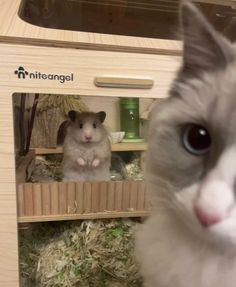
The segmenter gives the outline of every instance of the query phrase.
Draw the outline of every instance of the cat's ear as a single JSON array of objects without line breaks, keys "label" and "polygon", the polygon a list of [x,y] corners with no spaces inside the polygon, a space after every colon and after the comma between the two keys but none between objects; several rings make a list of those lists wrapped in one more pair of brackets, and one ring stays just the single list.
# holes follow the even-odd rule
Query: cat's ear
[{"label": "cat's ear", "polygon": [[183,0],[180,7],[180,18],[182,26],[184,42],[183,51],[183,61],[182,72],[186,76],[195,76],[200,74],[204,71],[214,70],[225,67],[228,62],[232,60],[233,56],[233,53],[230,42],[218,33],[208,22],[203,15],[191,2],[187,0]]}]

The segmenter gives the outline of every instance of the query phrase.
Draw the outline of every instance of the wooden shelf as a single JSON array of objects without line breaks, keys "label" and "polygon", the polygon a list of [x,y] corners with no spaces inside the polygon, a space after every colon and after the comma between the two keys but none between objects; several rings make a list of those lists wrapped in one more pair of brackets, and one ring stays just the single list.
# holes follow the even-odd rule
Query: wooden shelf
[{"label": "wooden shelf", "polygon": [[147,146],[146,142],[138,142],[134,143],[134,142],[132,143],[122,143],[112,144],[112,151],[141,151],[146,150],[146,146]]},{"label": "wooden shelf", "polygon": [[[112,144],[112,151],[142,151],[146,150],[147,143],[145,142],[139,142],[135,143],[122,143]],[[63,153],[63,151],[62,147],[58,147],[56,148],[35,148],[34,150],[36,155],[51,154],[58,154]]]}]

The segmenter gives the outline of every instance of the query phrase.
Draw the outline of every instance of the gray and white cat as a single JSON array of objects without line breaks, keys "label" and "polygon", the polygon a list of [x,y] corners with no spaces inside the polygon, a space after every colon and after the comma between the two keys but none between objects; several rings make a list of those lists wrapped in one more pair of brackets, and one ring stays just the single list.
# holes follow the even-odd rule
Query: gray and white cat
[{"label": "gray and white cat", "polygon": [[145,287],[236,287],[236,281],[236,47],[217,32],[212,27],[194,5],[184,0],[181,5],[181,19],[183,28],[184,46],[182,66],[170,90],[169,97],[162,103],[156,105],[151,114],[149,143],[147,155],[147,179],[152,195],[153,210],[149,219],[142,225],[137,233],[136,248]]}]

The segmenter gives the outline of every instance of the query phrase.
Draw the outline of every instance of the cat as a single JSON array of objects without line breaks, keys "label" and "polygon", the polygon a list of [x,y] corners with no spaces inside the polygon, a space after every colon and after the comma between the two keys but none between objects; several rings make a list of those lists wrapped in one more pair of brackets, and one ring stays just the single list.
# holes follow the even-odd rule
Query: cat
[{"label": "cat", "polygon": [[182,64],[170,89],[168,97],[161,103],[157,103],[151,112],[147,156],[147,165],[146,178],[151,195],[152,209],[150,217],[139,227],[136,236],[136,252],[144,282],[144,287],[236,287],[236,281],[236,105],[236,48],[225,37],[215,30],[193,3],[185,0],[180,3],[180,16],[183,32],[183,49]]}]

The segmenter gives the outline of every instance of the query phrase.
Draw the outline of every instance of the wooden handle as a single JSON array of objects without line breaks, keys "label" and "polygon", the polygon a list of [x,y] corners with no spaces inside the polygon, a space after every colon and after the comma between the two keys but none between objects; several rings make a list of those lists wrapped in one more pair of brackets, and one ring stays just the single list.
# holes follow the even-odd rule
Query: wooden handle
[{"label": "wooden handle", "polygon": [[150,89],[152,88],[154,83],[153,79],[132,78],[128,78],[108,77],[96,77],[94,81],[95,85],[98,87],[117,88],[121,88],[140,89]]}]

